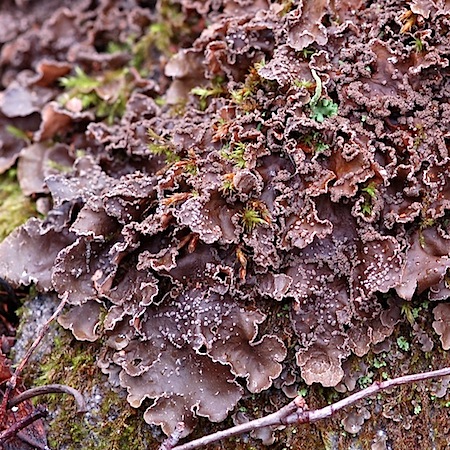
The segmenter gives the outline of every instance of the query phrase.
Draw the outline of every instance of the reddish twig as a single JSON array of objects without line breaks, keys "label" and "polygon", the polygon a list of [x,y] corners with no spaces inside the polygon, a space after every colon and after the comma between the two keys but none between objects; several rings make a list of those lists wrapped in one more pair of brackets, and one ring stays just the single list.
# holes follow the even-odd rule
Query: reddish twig
[{"label": "reddish twig", "polygon": [[16,387],[18,379],[23,369],[27,363],[33,352],[40,343],[47,332],[50,325],[53,321],[60,313],[64,307],[67,301],[68,297],[66,294],[63,298],[52,315],[43,325],[38,335],[28,350],[20,363],[11,377],[6,384],[6,389],[0,407],[0,417],[6,417],[6,413],[7,407],[11,393]]},{"label": "reddish twig", "polygon": [[42,407],[37,407],[34,411],[22,419],[16,422],[6,430],[0,433],[0,444],[4,443],[9,439],[16,435],[19,431],[25,428],[37,420],[46,416],[48,412]]},{"label": "reddish twig", "polygon": [[450,375],[450,367],[442,369],[418,374],[404,376],[381,382],[376,382],[367,388],[351,395],[333,404],[320,409],[311,411],[307,410],[304,400],[301,396],[296,397],[293,401],[276,412],[265,417],[248,422],[198,439],[172,448],[172,450],[192,450],[220,440],[244,433],[252,431],[259,428],[293,424],[312,423],[329,417],[341,409],[351,405],[360,400],[368,397],[380,391],[396,386],[429,379],[442,377]]}]

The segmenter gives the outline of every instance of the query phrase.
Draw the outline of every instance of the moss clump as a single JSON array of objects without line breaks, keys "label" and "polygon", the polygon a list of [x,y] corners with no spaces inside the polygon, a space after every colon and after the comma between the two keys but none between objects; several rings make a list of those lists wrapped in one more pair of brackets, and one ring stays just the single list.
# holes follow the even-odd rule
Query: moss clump
[{"label": "moss clump", "polygon": [[17,227],[24,223],[29,218],[37,214],[34,202],[27,197],[23,195],[19,184],[17,180],[17,169],[11,169],[0,176],[0,242]]},{"label": "moss clump", "polygon": [[82,111],[93,109],[96,117],[100,119],[106,119],[107,123],[112,125],[116,119],[120,119],[124,113],[128,99],[134,86],[133,78],[127,68],[113,71],[107,71],[100,75],[94,76],[89,76],[79,67],[75,67],[74,75],[60,78],[60,83],[65,89],[64,94],[59,97],[59,101],[63,106],[67,106],[71,101],[77,100]]},{"label": "moss clump", "polygon": [[[77,414],[73,399],[69,396],[50,395],[45,398],[47,407],[53,417],[48,426],[47,435],[50,448],[54,449],[77,450],[81,448],[85,450],[127,450],[156,449],[161,444],[152,437],[151,427],[142,420],[142,411],[131,408],[123,397],[110,390],[105,378],[96,365],[99,347],[94,345],[85,346],[80,342],[75,341],[71,334],[62,330],[58,330],[54,340],[52,351],[42,361],[38,373],[33,380],[34,384],[41,385],[52,383],[58,383],[67,385],[77,389],[84,395],[88,406],[88,412],[83,415]],[[38,401],[43,401],[41,396]]]}]

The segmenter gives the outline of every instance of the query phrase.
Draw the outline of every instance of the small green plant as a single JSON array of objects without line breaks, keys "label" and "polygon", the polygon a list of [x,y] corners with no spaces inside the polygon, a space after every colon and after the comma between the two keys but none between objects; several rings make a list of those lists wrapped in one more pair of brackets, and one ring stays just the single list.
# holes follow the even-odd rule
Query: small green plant
[{"label": "small green plant", "polygon": [[297,393],[297,395],[303,397],[303,398],[307,396],[308,392],[308,389],[306,387],[302,387],[304,388],[299,389]]},{"label": "small green plant", "polygon": [[305,48],[301,50],[301,54],[304,59],[310,59],[310,58],[316,51],[313,49],[309,48]]},{"label": "small green plant", "polygon": [[131,92],[134,87],[134,83],[132,79],[129,75],[129,70],[126,68],[115,71],[108,71],[95,77],[87,75],[80,67],[76,67],[74,75],[59,78],[60,84],[65,88],[66,92],[58,98],[59,102],[65,107],[83,111],[92,108],[96,116],[101,119],[105,118],[109,124],[112,124],[116,118],[120,118],[125,111],[126,103]]},{"label": "small green plant", "polygon": [[373,384],[373,377],[374,373],[369,371],[367,374],[367,375],[360,377],[357,382],[361,389],[364,389]]},{"label": "small green plant", "polygon": [[246,161],[244,157],[246,149],[246,144],[242,142],[238,142],[233,144],[233,150],[230,149],[230,144],[225,145],[222,149],[221,154],[222,158],[231,161],[239,168],[243,169],[246,165]]},{"label": "small green plant", "polygon": [[137,69],[142,76],[147,76],[155,62],[154,53],[160,53],[168,57],[172,56],[177,51],[178,43],[184,37],[192,33],[192,28],[185,19],[185,15],[181,10],[181,6],[175,2],[163,0],[158,3],[158,11],[154,22],[149,25],[144,35],[138,38],[134,37],[130,45],[132,57],[131,65]]},{"label": "small green plant", "polygon": [[0,242],[17,227],[24,223],[29,218],[37,215],[35,204],[27,197],[23,194],[17,179],[17,169],[13,168],[0,175]]},{"label": "small green plant", "polygon": [[230,94],[232,99],[235,103],[239,105],[241,104],[249,98],[252,94],[250,90],[243,87],[239,89],[231,91]]},{"label": "small green plant", "polygon": [[238,105],[243,106],[248,110],[254,109],[254,102],[250,102],[250,98],[255,94],[258,88],[262,84],[263,80],[257,71],[266,65],[264,59],[257,63],[256,63],[251,67],[242,87],[239,88],[230,92],[232,100]]},{"label": "small green plant", "polygon": [[99,86],[100,86],[101,82],[94,78],[87,75],[78,65],[75,69],[75,75],[70,76],[66,77],[62,77],[59,79],[60,83],[64,88],[69,89],[75,89],[79,93],[90,93],[94,89]]},{"label": "small green plant", "polygon": [[322,141],[320,133],[316,131],[313,132],[306,135],[302,138],[302,142],[307,145],[311,150],[312,148],[313,153],[316,154],[322,153],[327,150],[330,146]]},{"label": "small green plant", "polygon": [[366,187],[362,188],[362,191],[368,194],[372,199],[376,199],[377,197],[377,186],[375,182],[370,182]]},{"label": "small green plant", "polygon": [[112,54],[122,52],[129,52],[130,50],[130,43],[125,43],[111,41],[107,43],[106,50],[107,53]]},{"label": "small green plant", "polygon": [[320,78],[315,70],[311,69],[312,75],[316,83],[315,92],[309,103],[311,111],[311,117],[318,122],[321,123],[327,118],[337,115],[338,109],[338,105],[334,103],[331,99],[321,98],[322,92],[322,83]]},{"label": "small green plant", "polygon": [[234,173],[227,173],[229,174],[225,174],[222,178],[222,184],[219,189],[220,192],[225,196],[230,195],[235,192],[234,177]]},{"label": "small green plant", "polygon": [[281,311],[277,313],[277,317],[281,318],[282,317],[289,317],[290,310],[290,306],[289,304],[285,304],[281,309]]},{"label": "small green plant", "polygon": [[158,156],[165,156],[167,164],[172,164],[181,160],[180,156],[176,154],[173,146],[171,143],[160,136],[153,130],[150,127],[147,131],[147,135],[151,141],[147,146],[151,153]]},{"label": "small green plant", "polygon": [[190,93],[199,97],[199,102],[200,110],[205,110],[207,106],[207,99],[210,97],[214,97],[219,96],[224,93],[224,89],[221,85],[217,84],[217,85],[210,87],[212,88],[199,87],[195,87],[191,89]]},{"label": "small green plant", "polygon": [[414,415],[419,415],[422,410],[421,404],[416,402],[414,406]]},{"label": "small green plant", "polygon": [[314,82],[313,82],[309,80],[301,79],[302,80],[296,79],[292,81],[294,85],[295,86],[299,88],[312,89],[310,88],[314,87]]},{"label": "small green plant", "polygon": [[381,368],[382,367],[386,367],[387,364],[386,361],[381,360],[377,358],[374,358],[373,363],[373,367],[377,369]]},{"label": "small green plant", "polygon": [[416,318],[414,314],[413,315],[413,310],[411,304],[408,302],[406,302],[401,305],[401,312],[406,318],[410,325],[413,326]]},{"label": "small green plant", "polygon": [[241,216],[241,222],[246,232],[250,232],[256,227],[260,225],[270,225],[271,221],[271,217],[266,205],[259,201],[251,201],[247,207],[242,211]]},{"label": "small green plant", "polygon": [[361,206],[361,211],[364,215],[369,216],[372,214],[373,208],[373,201],[376,200],[378,192],[376,183],[372,181],[366,186],[361,189],[363,193],[364,197],[364,201]]},{"label": "small green plant", "polygon": [[364,202],[361,207],[361,212],[366,216],[370,216],[372,215],[373,207],[370,203]]},{"label": "small green plant", "polygon": [[421,53],[424,49],[424,42],[419,38],[414,38],[413,43],[413,47],[415,52],[417,53]]},{"label": "small green plant", "polygon": [[260,216],[260,212],[254,209],[250,208],[245,208],[241,216],[241,221],[246,231],[252,231],[256,226],[266,224],[266,221]]},{"label": "small green plant", "polygon": [[408,341],[405,337],[401,336],[400,335],[397,339],[397,344],[399,348],[403,351],[408,352],[410,348],[410,345]]},{"label": "small green plant", "polygon": [[337,115],[338,105],[334,103],[331,99],[322,99],[316,104],[311,106],[311,117],[318,122],[321,123],[327,118],[333,117],[333,116]]},{"label": "small green plant", "polygon": [[27,144],[30,144],[31,142],[30,138],[26,132],[12,125],[7,125],[6,127],[6,131],[11,135],[19,139],[21,139],[27,142]]}]

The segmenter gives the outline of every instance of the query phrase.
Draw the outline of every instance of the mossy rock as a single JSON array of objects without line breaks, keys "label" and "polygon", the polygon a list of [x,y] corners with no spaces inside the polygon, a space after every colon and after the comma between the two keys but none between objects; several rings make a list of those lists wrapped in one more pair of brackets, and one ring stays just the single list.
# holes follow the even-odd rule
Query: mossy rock
[{"label": "mossy rock", "polygon": [[16,177],[16,169],[13,168],[0,176],[0,241],[1,241],[16,228],[25,222],[29,218],[37,215],[37,213],[34,202],[29,198],[23,195],[19,184]]}]

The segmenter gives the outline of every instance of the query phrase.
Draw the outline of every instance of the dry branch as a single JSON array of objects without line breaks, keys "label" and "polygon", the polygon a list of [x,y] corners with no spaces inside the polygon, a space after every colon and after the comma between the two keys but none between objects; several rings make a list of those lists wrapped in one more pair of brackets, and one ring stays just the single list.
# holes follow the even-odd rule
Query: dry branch
[{"label": "dry branch", "polygon": [[251,421],[198,439],[175,447],[171,450],[193,450],[220,440],[261,428],[282,425],[309,423],[315,422],[330,417],[336,412],[374,394],[392,387],[429,379],[442,377],[450,375],[450,367],[437,370],[399,377],[381,382],[376,382],[367,388],[353,394],[337,402],[320,409],[309,411],[302,396],[296,397],[293,401],[276,412],[262,418]]}]

